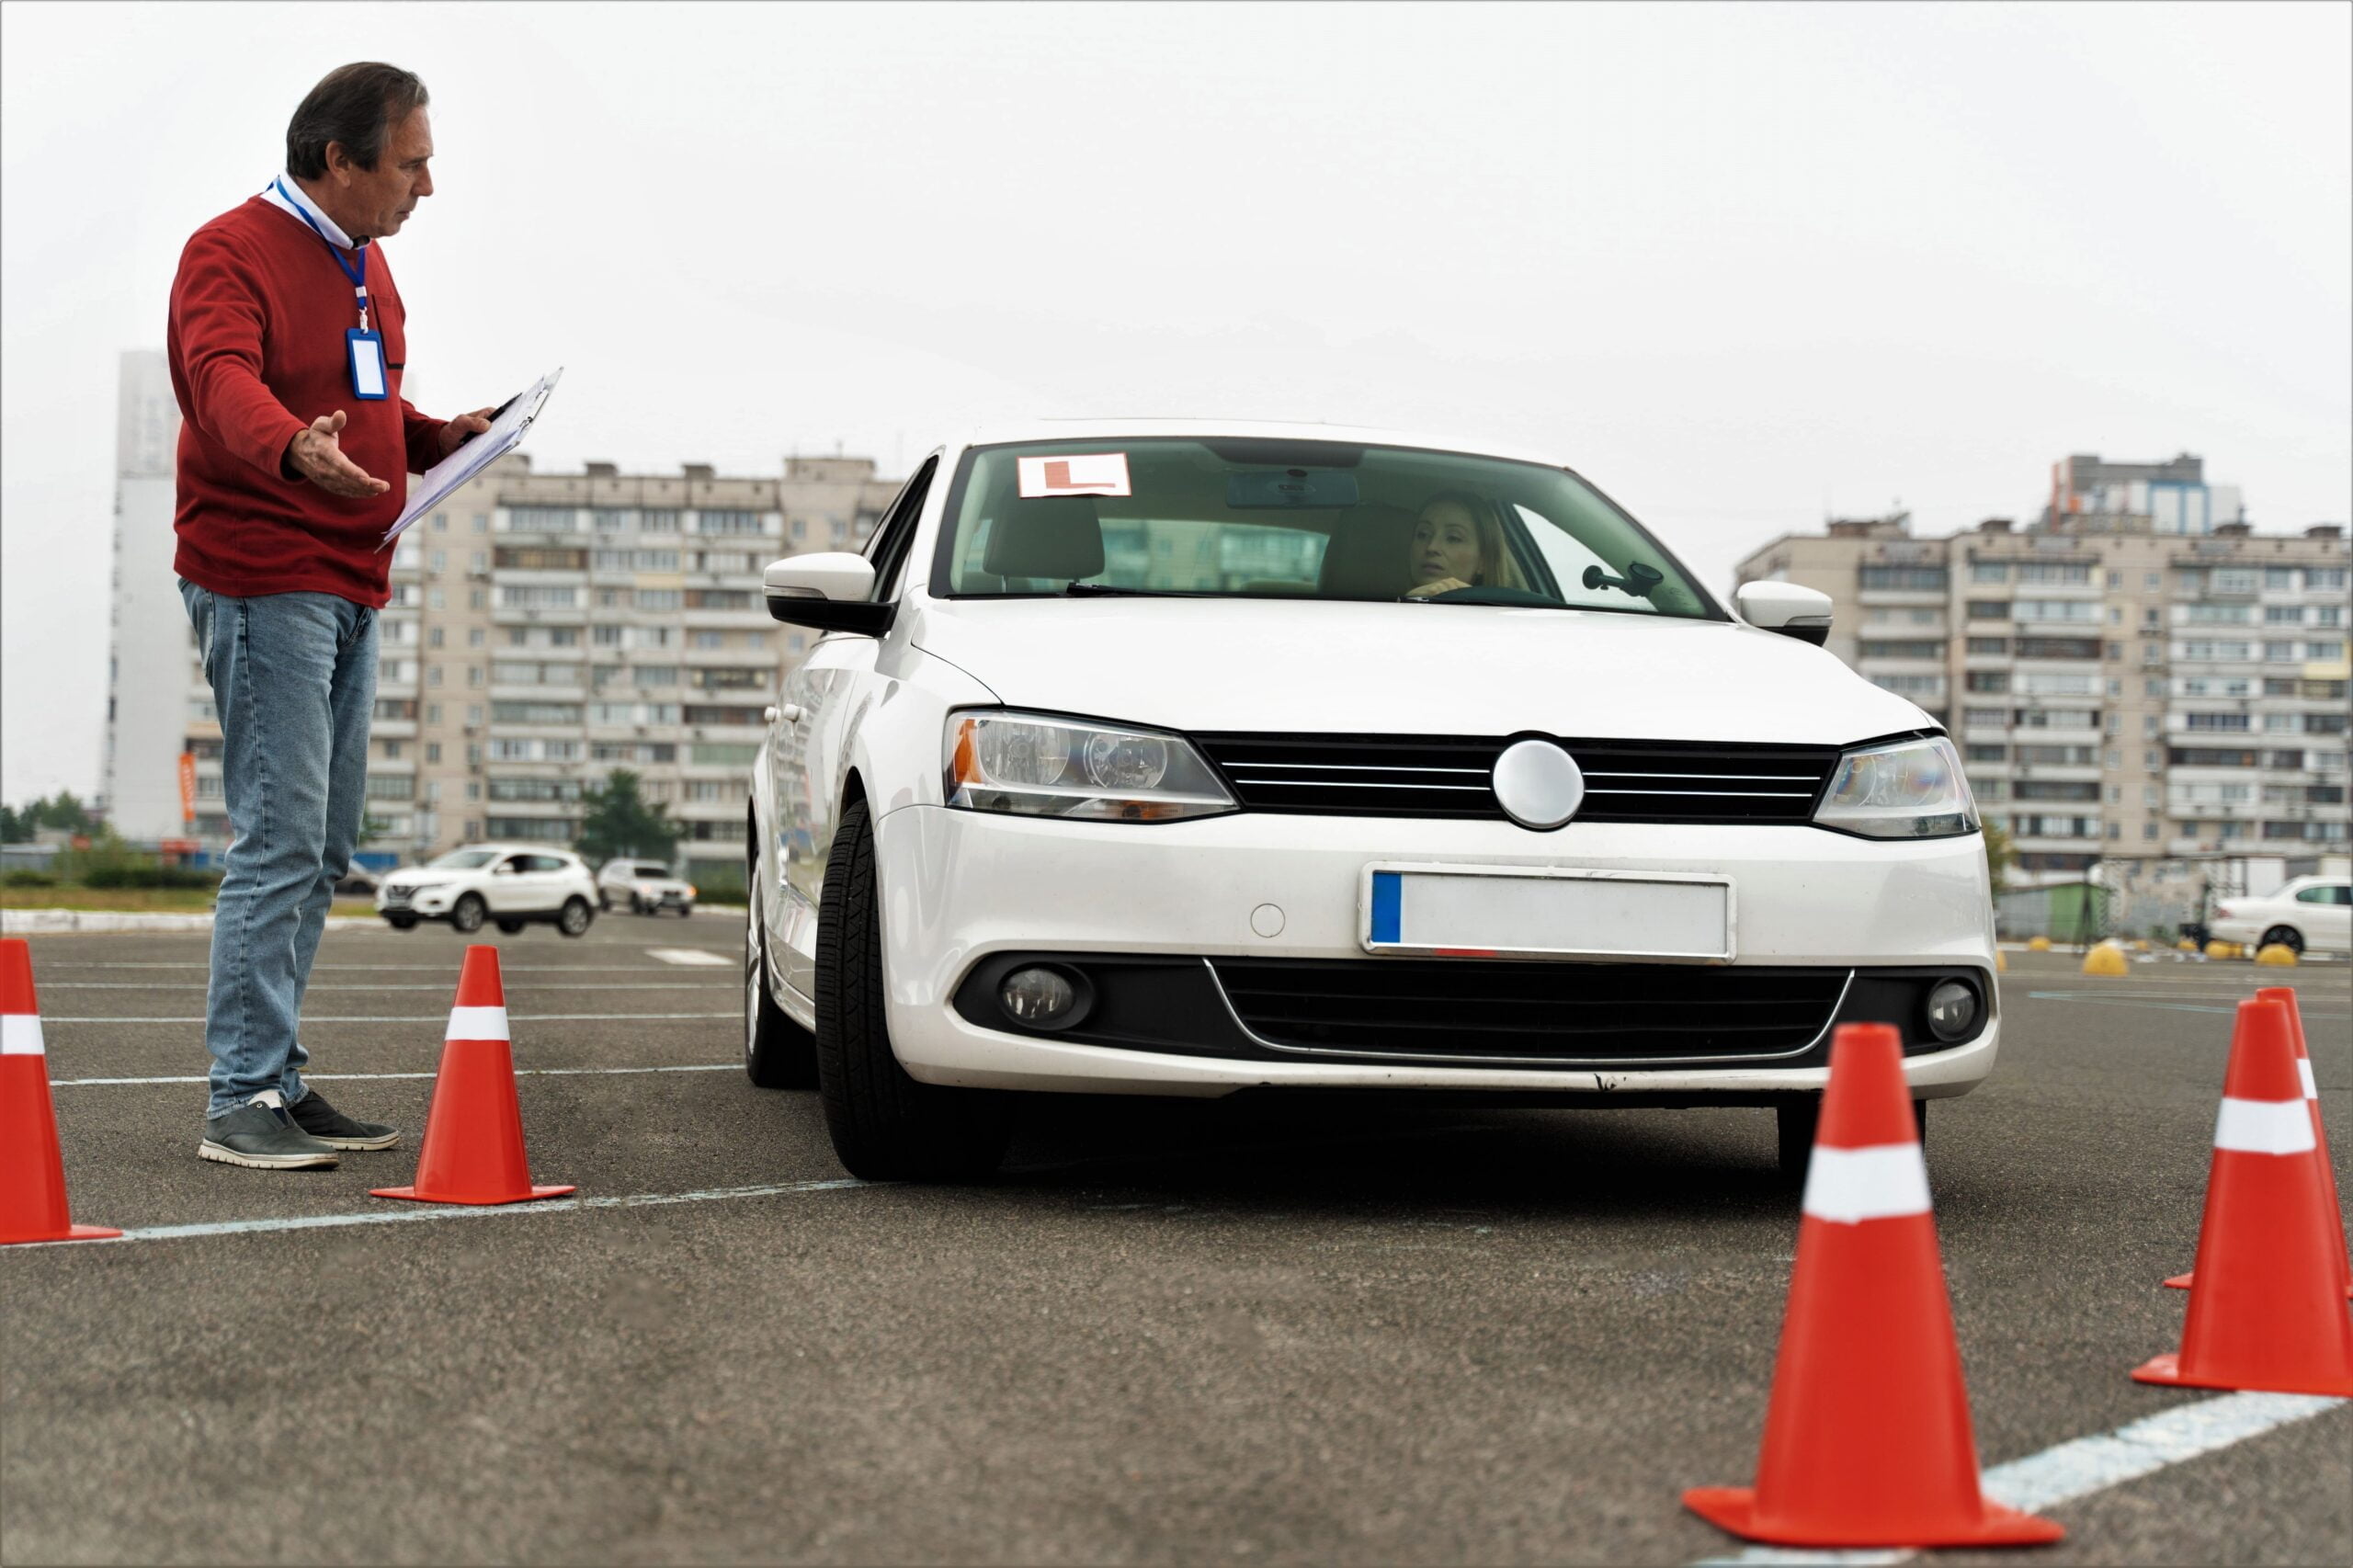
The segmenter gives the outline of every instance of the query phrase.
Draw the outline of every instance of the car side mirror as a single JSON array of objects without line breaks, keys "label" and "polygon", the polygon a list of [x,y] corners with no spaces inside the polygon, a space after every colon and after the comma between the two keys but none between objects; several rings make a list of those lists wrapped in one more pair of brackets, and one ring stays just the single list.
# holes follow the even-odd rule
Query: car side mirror
[{"label": "car side mirror", "polygon": [[517,869],[512,863],[502,863],[494,868],[493,875],[515,875]]},{"label": "car side mirror", "polygon": [[1835,601],[1826,594],[1794,584],[1777,581],[1758,581],[1742,585],[1734,594],[1735,605],[1743,619],[1757,629],[1779,632],[1820,647],[1827,643]]},{"label": "car side mirror", "polygon": [[895,605],[871,603],[874,582],[874,564],[860,554],[847,551],[813,553],[779,559],[764,569],[763,588],[768,612],[776,620],[822,630],[879,635],[887,631],[894,618]]}]

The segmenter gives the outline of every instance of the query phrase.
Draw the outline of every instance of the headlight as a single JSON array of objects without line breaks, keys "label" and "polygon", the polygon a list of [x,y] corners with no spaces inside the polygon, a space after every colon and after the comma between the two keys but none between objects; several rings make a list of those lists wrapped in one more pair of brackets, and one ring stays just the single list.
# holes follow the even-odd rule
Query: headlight
[{"label": "headlight", "polygon": [[1182,737],[1030,714],[989,712],[950,715],[947,730],[946,796],[949,805],[964,809],[1090,820],[1156,822],[1216,814],[1238,809],[1209,767]]},{"label": "headlight", "polygon": [[1841,758],[1829,790],[1813,818],[1817,824],[1870,837],[1900,838],[1953,836],[1976,831],[1979,822],[1955,750],[1947,738],[1936,737],[1850,753]]}]

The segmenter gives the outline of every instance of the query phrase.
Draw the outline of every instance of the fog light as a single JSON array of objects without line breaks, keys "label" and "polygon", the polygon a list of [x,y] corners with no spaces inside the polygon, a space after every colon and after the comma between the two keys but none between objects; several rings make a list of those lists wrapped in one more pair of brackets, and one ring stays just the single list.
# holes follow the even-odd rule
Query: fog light
[{"label": "fog light", "polygon": [[1069,1019],[1077,1004],[1077,993],[1068,979],[1052,970],[1035,966],[1017,969],[1005,978],[1000,989],[1000,1003],[1006,1013],[1016,1021],[1032,1027],[1049,1027]]},{"label": "fog light", "polygon": [[1969,1034],[1977,1021],[1980,1004],[1974,988],[1961,981],[1949,980],[1938,983],[1929,994],[1926,1008],[1928,1029],[1938,1040],[1956,1040]]}]

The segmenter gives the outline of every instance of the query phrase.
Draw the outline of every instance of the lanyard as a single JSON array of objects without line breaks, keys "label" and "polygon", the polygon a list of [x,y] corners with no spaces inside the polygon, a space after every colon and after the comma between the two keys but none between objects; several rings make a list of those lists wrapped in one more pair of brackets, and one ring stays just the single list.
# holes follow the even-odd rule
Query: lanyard
[{"label": "lanyard", "polygon": [[356,267],[347,261],[344,252],[333,243],[299,200],[288,193],[281,179],[274,182],[277,189],[295,212],[320,238],[346,277],[354,286],[361,331],[367,331],[369,304],[366,284],[369,254],[364,244],[355,249],[358,260]]}]

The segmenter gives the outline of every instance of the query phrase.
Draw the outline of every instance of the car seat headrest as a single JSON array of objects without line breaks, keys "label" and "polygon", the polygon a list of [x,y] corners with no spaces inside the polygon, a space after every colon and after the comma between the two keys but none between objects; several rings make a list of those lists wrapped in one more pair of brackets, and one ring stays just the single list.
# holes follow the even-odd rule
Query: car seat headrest
[{"label": "car seat headrest", "polygon": [[1401,596],[1410,585],[1408,549],[1418,515],[1406,508],[1364,502],[1337,516],[1333,534],[1324,554],[1319,578],[1319,592],[1336,597],[1388,598]]},{"label": "car seat headrest", "polygon": [[1099,574],[1106,567],[1103,537],[1095,501],[1092,496],[1058,496],[1006,500],[996,510],[983,553],[983,571],[998,576],[1076,581]]}]

